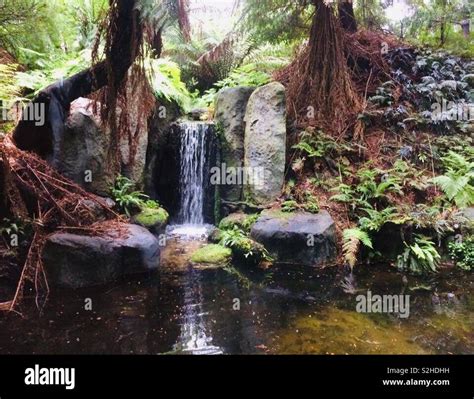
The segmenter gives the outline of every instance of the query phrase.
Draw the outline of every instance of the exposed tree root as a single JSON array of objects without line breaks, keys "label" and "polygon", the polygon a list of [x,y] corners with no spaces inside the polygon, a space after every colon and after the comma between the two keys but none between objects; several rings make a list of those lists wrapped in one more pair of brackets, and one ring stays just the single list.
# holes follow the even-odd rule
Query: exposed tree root
[{"label": "exposed tree root", "polygon": [[[287,85],[288,98],[287,100],[289,116],[295,120],[298,125],[308,125],[317,126],[333,134],[339,135],[345,133],[349,127],[357,124],[356,115],[362,110],[362,101],[354,88],[344,52],[343,33],[332,8],[328,6],[321,0],[316,0],[316,11],[311,30],[309,44],[301,49],[300,53],[292,64],[275,77]],[[356,135],[361,127],[354,127]]]},{"label": "exposed tree root", "polygon": [[40,297],[50,291],[42,261],[42,254],[44,246],[50,233],[59,230],[79,232],[86,235],[99,235],[103,232],[100,225],[95,224],[99,221],[113,220],[119,221],[121,217],[111,210],[103,200],[87,192],[76,184],[63,177],[44,161],[37,156],[20,150],[7,138],[0,145],[0,153],[2,161],[5,179],[4,193],[6,194],[9,212],[13,217],[22,219],[29,218],[33,219],[33,225],[34,235],[20,276],[15,294],[11,301],[0,303],[0,310],[14,311],[23,299],[25,285],[30,283],[36,293],[36,305],[41,308]]},{"label": "exposed tree root", "polygon": [[403,45],[395,37],[379,32],[370,32],[363,30],[353,33],[343,32],[332,9],[320,0],[316,0],[317,9],[313,21],[309,42],[301,48],[297,57],[289,66],[276,73],[274,77],[285,85],[288,93],[287,110],[289,116],[296,122],[296,126],[303,128],[310,126],[323,129],[327,133],[339,137],[350,132],[356,140],[363,138],[363,126],[357,117],[367,106],[366,99],[381,83],[391,79],[390,68],[387,58],[388,52]]}]

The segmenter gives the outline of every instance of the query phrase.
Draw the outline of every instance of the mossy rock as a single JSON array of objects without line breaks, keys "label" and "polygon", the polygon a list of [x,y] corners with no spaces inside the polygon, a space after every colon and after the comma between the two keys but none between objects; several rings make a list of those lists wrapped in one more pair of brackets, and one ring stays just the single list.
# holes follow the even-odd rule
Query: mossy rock
[{"label": "mossy rock", "polygon": [[232,230],[236,227],[244,231],[250,231],[253,225],[258,218],[258,214],[253,214],[249,215],[244,213],[235,213],[231,214],[223,219],[221,221],[219,225],[219,229],[224,230]]},{"label": "mossy rock", "polygon": [[291,219],[295,215],[302,212],[296,211],[283,211],[283,210],[279,208],[276,208],[272,209],[264,210],[261,214],[262,217],[268,217],[281,219],[288,220],[286,219]]},{"label": "mossy rock", "polygon": [[243,238],[236,241],[232,249],[234,255],[236,259],[240,262],[245,264],[249,266],[259,266],[263,262],[270,263],[271,260],[264,246],[250,238]]},{"label": "mossy rock", "polygon": [[210,233],[208,237],[208,241],[211,243],[215,243],[215,244],[219,243],[222,239],[222,230],[221,230],[217,228]]},{"label": "mossy rock", "polygon": [[145,208],[139,213],[133,217],[133,222],[146,228],[154,232],[158,233],[162,231],[167,224],[169,219],[169,214],[165,209],[161,208]]},{"label": "mossy rock", "polygon": [[226,264],[230,259],[232,255],[232,251],[230,249],[218,244],[209,244],[199,249],[193,253],[191,257],[191,261],[195,263],[214,264]]}]

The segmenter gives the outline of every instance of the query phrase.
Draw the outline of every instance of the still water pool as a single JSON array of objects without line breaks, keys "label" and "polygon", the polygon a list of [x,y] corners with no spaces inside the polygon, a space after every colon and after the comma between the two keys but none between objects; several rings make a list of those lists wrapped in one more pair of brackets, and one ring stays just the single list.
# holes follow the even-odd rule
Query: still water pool
[{"label": "still water pool", "polygon": [[[265,272],[236,267],[221,268],[192,266],[188,260],[190,252],[204,244],[196,241],[172,239],[164,252],[160,271],[154,275],[131,281],[121,282],[111,286],[71,292],[55,292],[40,315],[32,309],[21,316],[11,315],[0,319],[0,353],[49,354],[320,354],[395,354],[474,353],[474,276],[467,274],[448,272],[424,279],[403,275],[384,267],[366,266],[355,271],[352,277],[342,270],[334,268],[323,271],[298,267],[279,266]],[[374,294],[410,294],[410,313],[408,319],[392,314],[356,313],[356,296],[369,290]],[[84,310],[87,298],[92,301],[92,310]]]}]

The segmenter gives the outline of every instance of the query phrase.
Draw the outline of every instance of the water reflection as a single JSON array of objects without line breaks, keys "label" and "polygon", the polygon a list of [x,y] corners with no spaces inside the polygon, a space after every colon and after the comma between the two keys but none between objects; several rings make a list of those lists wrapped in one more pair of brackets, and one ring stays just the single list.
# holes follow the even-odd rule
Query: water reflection
[{"label": "water reflection", "polygon": [[185,275],[183,287],[184,295],[182,308],[183,312],[181,323],[181,333],[178,342],[174,345],[174,350],[178,352],[196,354],[223,354],[222,349],[212,344],[213,338],[211,327],[211,323],[208,322],[209,312],[205,312],[203,305],[205,301],[202,287],[201,274],[195,270],[191,270]]},{"label": "water reflection", "polygon": [[[423,279],[392,272],[385,267],[368,267],[357,269],[352,276],[338,269],[319,270],[282,266],[265,273],[235,266],[226,269],[198,267],[189,263],[189,254],[204,242],[171,240],[163,254],[162,267],[158,274],[99,288],[74,292],[58,292],[51,298],[43,315],[39,316],[33,309],[21,318],[14,314],[0,319],[0,353],[46,353],[57,354],[80,353],[141,354],[296,353],[324,354],[329,353],[474,353],[474,278],[472,274],[446,273]],[[402,319],[396,315],[356,313],[356,295],[369,290],[377,294],[410,294],[410,318]],[[84,302],[87,297],[94,303],[91,311],[84,310]],[[234,307],[236,298],[240,304],[239,310]]]}]

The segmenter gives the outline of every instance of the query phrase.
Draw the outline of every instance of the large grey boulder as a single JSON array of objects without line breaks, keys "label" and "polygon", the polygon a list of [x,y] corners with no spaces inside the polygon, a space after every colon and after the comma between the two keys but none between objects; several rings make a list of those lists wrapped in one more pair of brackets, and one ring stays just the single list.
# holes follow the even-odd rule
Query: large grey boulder
[{"label": "large grey boulder", "polygon": [[129,102],[129,108],[125,111],[117,108],[117,121],[125,117],[121,112],[127,112],[126,119],[131,137],[121,137],[119,145],[120,159],[120,166],[114,171],[113,163],[109,162],[107,154],[110,147],[111,139],[110,130],[102,126],[99,115],[100,105],[89,99],[79,98],[71,104],[70,113],[66,121],[64,132],[59,146],[60,150],[53,163],[61,173],[89,191],[99,195],[106,196],[117,175],[121,174],[129,178],[139,186],[143,184],[147,156],[148,138],[148,125],[147,116],[140,109],[140,99],[134,98],[132,93]]},{"label": "large grey boulder", "polygon": [[[231,168],[242,168],[244,165],[244,146],[245,124],[244,120],[248,102],[251,95],[256,89],[252,87],[237,87],[224,89],[219,92],[216,100],[215,119],[217,124],[221,130],[221,162]],[[243,200],[243,188],[242,184],[234,184],[230,185],[223,185],[221,188],[221,198],[226,201],[237,202]]]},{"label": "large grey boulder", "polygon": [[324,211],[317,214],[303,213],[285,213],[278,211],[265,211],[254,225],[251,231],[251,236],[265,247],[275,259],[277,263],[284,263],[322,267],[335,260],[337,255],[336,238],[336,229],[335,224],[328,212]]},{"label": "large grey boulder", "polygon": [[54,233],[48,239],[43,252],[43,261],[49,282],[53,285],[75,289],[80,288],[105,284],[118,280],[124,276],[148,272],[158,268],[160,259],[160,249],[158,239],[146,229],[140,226],[127,224],[104,224],[105,233],[100,236],[93,237],[61,232]]},{"label": "large grey boulder", "polygon": [[83,98],[79,98],[71,104],[70,114],[65,124],[64,135],[61,142],[61,150],[56,159],[55,163],[58,169],[62,174],[90,191],[100,195],[107,195],[109,188],[113,183],[117,171],[112,170],[107,160],[107,153],[110,143],[110,135],[100,127],[100,119],[94,109],[94,105],[93,101]]},{"label": "large grey boulder", "polygon": [[245,167],[255,176],[263,176],[263,182],[259,179],[245,186],[246,198],[257,204],[263,204],[271,202],[280,196],[284,181],[286,154],[286,104],[285,87],[280,83],[274,82],[257,89],[250,97],[247,107],[245,119],[246,124],[245,139]]}]

